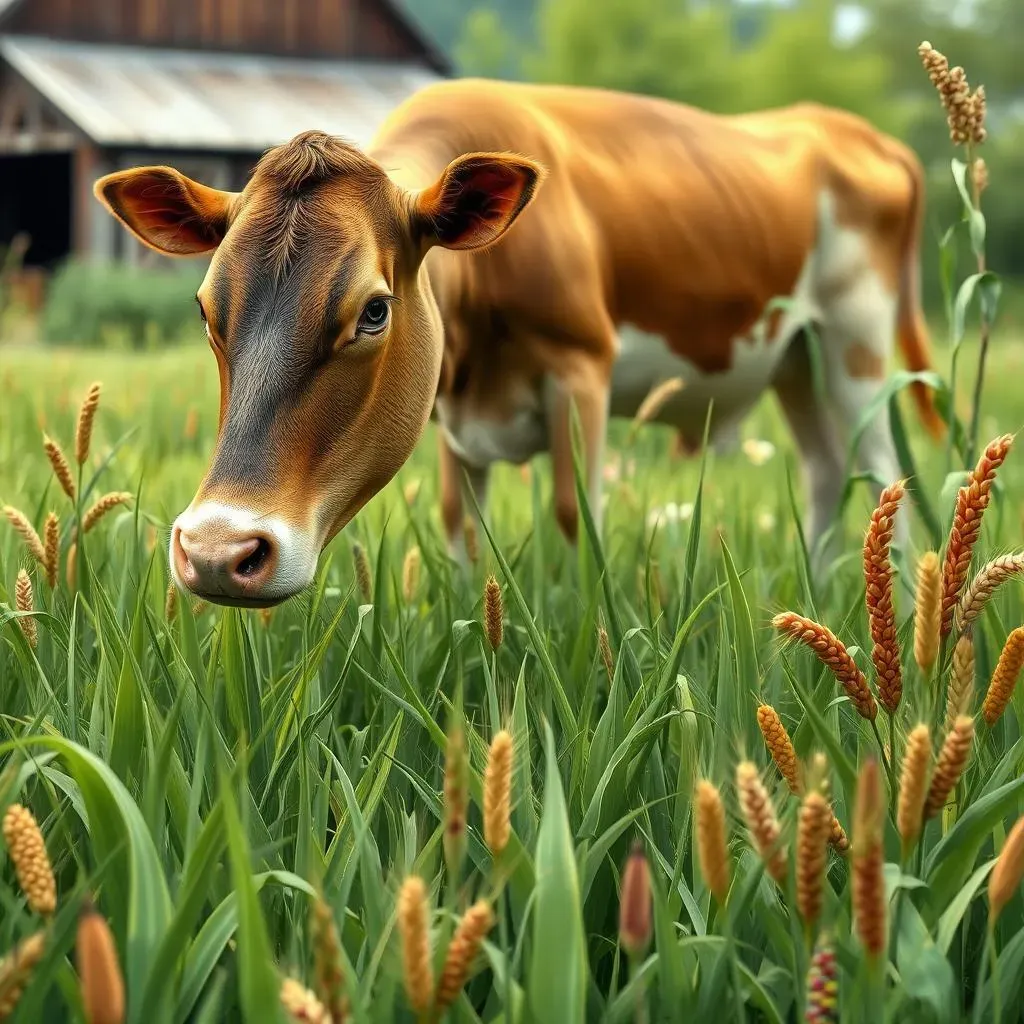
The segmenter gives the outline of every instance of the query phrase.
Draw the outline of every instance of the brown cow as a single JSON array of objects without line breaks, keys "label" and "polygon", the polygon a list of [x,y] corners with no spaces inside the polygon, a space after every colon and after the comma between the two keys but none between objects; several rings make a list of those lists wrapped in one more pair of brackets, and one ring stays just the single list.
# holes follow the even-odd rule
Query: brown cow
[{"label": "brown cow", "polygon": [[[556,517],[570,539],[578,529],[570,440],[570,408],[574,402],[582,425],[591,506],[599,522],[602,450],[608,416],[629,416],[657,382],[680,373],[687,384],[658,414],[690,445],[699,439],[711,398],[715,430],[727,435],[767,389],[775,389],[799,448],[809,487],[809,540],[818,542],[836,506],[844,481],[843,437],[880,390],[896,332],[910,368],[928,368],[928,345],[919,304],[917,242],[921,219],[922,173],[911,151],[852,115],[811,105],[727,118],[657,99],[588,89],[458,79],[425,88],[394,111],[367,152],[312,131],[264,154],[242,193],[216,191],[163,166],[112,173],[96,182],[96,194],[138,238],[162,252],[183,255],[215,251],[198,298],[221,373],[221,416],[216,452],[197,495],[172,528],[170,560],[178,582],[209,601],[264,606],[282,601],[310,583],[322,548],[410,457],[434,405],[440,430],[444,524],[457,554],[463,519],[458,470],[464,465],[483,506],[489,464],[551,451]],[[899,475],[884,407],[863,435],[861,463],[886,482]],[[819,339],[825,395],[812,390],[806,327]],[[923,385],[915,392],[928,427],[942,427]]]}]

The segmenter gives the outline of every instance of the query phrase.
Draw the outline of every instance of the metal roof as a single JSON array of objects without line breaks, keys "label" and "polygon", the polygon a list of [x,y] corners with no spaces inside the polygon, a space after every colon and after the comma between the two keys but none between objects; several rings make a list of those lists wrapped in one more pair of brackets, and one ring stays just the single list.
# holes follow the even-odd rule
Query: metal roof
[{"label": "metal roof", "polygon": [[178,149],[258,151],[285,141],[302,130],[317,128],[365,146],[389,111],[418,89],[442,77],[430,69],[411,64],[306,60],[228,53],[214,53],[61,41],[21,36],[0,36],[0,56],[97,144]]}]

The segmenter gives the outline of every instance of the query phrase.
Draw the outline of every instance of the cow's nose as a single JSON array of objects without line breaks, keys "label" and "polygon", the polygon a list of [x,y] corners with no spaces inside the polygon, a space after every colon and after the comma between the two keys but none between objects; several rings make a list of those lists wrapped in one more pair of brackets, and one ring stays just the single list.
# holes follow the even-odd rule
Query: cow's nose
[{"label": "cow's nose", "polygon": [[224,521],[204,521],[185,526],[175,525],[172,531],[172,556],[179,581],[195,594],[206,599],[234,601],[259,601],[263,590],[274,575],[277,558],[276,547],[272,537],[241,532]]}]

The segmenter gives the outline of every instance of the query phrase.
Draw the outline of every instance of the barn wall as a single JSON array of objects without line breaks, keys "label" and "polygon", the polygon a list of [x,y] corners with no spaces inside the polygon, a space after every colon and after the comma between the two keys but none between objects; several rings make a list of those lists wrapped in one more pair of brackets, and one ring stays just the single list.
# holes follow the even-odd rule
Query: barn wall
[{"label": "barn wall", "polygon": [[152,45],[284,55],[358,59],[395,59],[431,63],[429,56],[403,21],[377,0],[143,0],[23,0],[5,22],[4,31],[96,42]]}]

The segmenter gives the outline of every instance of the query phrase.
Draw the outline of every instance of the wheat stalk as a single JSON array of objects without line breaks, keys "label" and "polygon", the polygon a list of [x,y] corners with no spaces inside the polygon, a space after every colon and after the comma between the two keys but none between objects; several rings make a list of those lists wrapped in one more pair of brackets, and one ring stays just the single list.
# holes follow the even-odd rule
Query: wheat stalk
[{"label": "wheat stalk", "polygon": [[973,719],[965,715],[961,715],[954,721],[952,730],[947,734],[938,758],[925,804],[925,819],[931,818],[944,807],[949,796],[959,781],[968,760],[975,732]]},{"label": "wheat stalk", "polygon": [[928,771],[932,754],[930,733],[927,725],[919,724],[909,734],[905,750],[900,783],[897,816],[897,823],[902,842],[902,852],[905,859],[915,844],[923,826],[923,814],[928,785]]},{"label": "wheat stalk", "polygon": [[695,788],[696,828],[699,861],[705,883],[720,905],[724,905],[728,893],[730,878],[730,869],[727,847],[724,808],[717,788],[707,780],[699,780]]},{"label": "wheat stalk", "polygon": [[996,589],[1004,582],[1019,575],[1024,572],[1024,551],[995,558],[985,564],[964,591],[956,609],[954,620],[956,632],[962,633],[971,628]]},{"label": "wheat stalk", "polygon": [[76,460],[80,466],[85,463],[89,453],[94,422],[99,402],[101,387],[100,382],[94,382],[89,388],[81,406],[77,423],[75,449]]},{"label": "wheat stalk", "polygon": [[870,759],[863,765],[858,779],[852,878],[854,916],[856,931],[868,955],[874,959],[885,951],[887,931],[882,833],[885,811],[882,793],[880,772],[877,761]]},{"label": "wheat stalk", "polygon": [[16,531],[22,539],[32,557],[45,567],[46,561],[46,556],[43,542],[23,512],[11,506],[4,506],[4,513]]},{"label": "wheat stalk", "polygon": [[1006,434],[990,442],[973,470],[969,473],[967,483],[958,490],[951,529],[947,543],[943,568],[942,593],[942,637],[952,632],[955,609],[968,574],[973,550],[978,538],[983,515],[990,501],[992,487],[998,469],[1005,460],[1013,442],[1013,435]]},{"label": "wheat stalk", "polygon": [[937,552],[927,551],[919,559],[917,569],[917,586],[915,608],[914,654],[917,663],[922,672],[928,672],[935,663],[939,652],[942,615],[941,594],[941,568]]},{"label": "wheat stalk", "polygon": [[825,626],[792,612],[786,612],[775,616],[772,621],[773,626],[791,639],[802,643],[813,651],[821,662],[829,668],[850,699],[859,714],[867,720],[874,721],[877,714],[877,705],[870,691],[866,679],[841,641]]},{"label": "wheat stalk", "polygon": [[1024,661],[1024,627],[1017,627],[1007,637],[991,679],[982,707],[983,716],[988,726],[992,727],[1003,714],[1011,699]]},{"label": "wheat stalk", "polygon": [[884,489],[872,514],[863,547],[863,567],[865,582],[865,600],[873,645],[871,655],[876,674],[880,702],[890,714],[894,714],[902,697],[902,682],[900,656],[892,594],[892,572],[890,549],[897,511],[906,489],[901,480]]},{"label": "wheat stalk", "polygon": [[[34,605],[34,599],[31,581],[27,572],[23,569],[19,569],[16,579],[15,592],[15,600],[17,611],[24,613],[32,613]],[[17,619],[18,625],[26,639],[32,649],[36,649],[38,642],[38,627],[35,619],[26,615]]]}]

